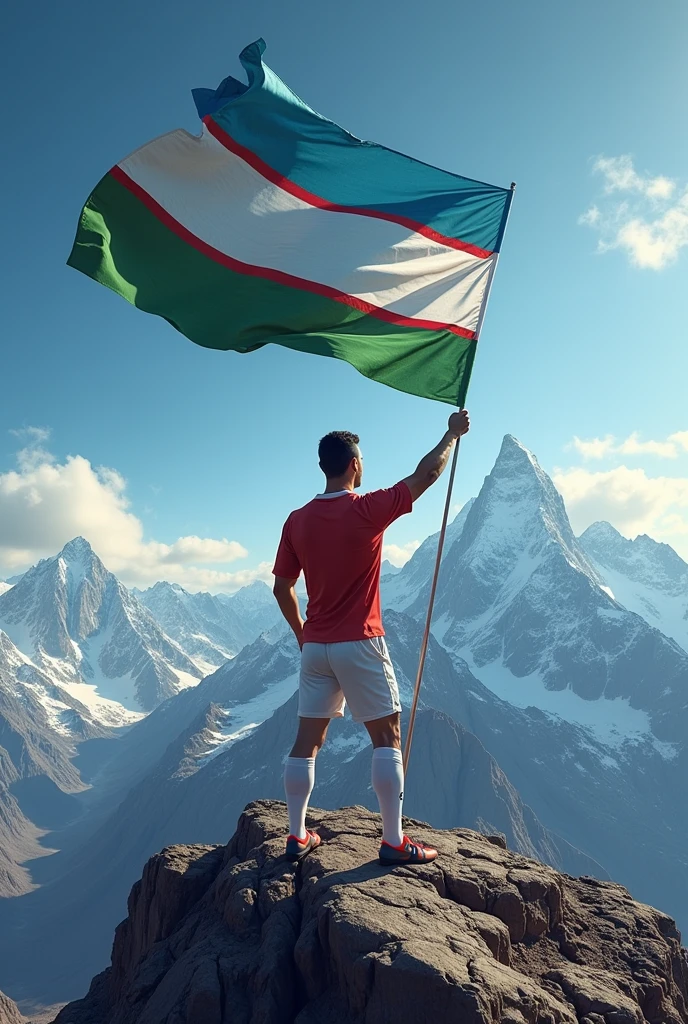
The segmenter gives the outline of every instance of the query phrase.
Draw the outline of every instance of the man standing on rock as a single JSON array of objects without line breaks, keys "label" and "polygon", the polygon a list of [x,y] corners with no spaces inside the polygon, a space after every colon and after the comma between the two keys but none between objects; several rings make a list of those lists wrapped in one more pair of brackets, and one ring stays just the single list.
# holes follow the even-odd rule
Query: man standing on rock
[{"label": "man standing on rock", "polygon": [[[320,837],[304,827],[307,807],[314,784],[316,755],[324,743],[331,718],[342,717],[347,702],[354,720],[365,724],[373,744],[372,785],[380,805],[383,829],[379,858],[382,864],[423,863],[436,859],[438,851],[405,837],[402,830],[403,777],[399,692],[382,625],[379,588],[383,532],[390,524],[412,510],[412,504],[441,476],[456,440],[470,429],[467,410],[451,414],[447,430],[439,444],[420,461],[414,473],[391,488],[357,495],[364,473],[358,435],[338,430],[327,435],[319,443],[319,465],[327,480],[324,492],[290,515],[285,524],[273,572],[275,597],[301,648],[297,739],[286,762],[284,778],[290,833],[286,845],[287,856],[301,858],[320,844]],[[295,584],[303,570],[309,599],[306,622],[302,619]]]}]

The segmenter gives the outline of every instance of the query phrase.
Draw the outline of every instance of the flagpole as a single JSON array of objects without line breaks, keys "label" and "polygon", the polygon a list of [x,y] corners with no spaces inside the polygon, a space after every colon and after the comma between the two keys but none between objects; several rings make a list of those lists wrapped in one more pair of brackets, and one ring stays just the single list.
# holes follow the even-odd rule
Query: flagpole
[{"label": "flagpole", "polygon": [[[430,635],[433,611],[446,533],[461,439],[457,438],[453,454],[434,569],[418,666],[403,758],[403,769],[406,776],[409,762],[416,716]],[[499,250],[490,268],[486,288],[485,298],[480,312],[476,329],[476,345],[480,336],[499,256]],[[500,247],[507,225],[516,185],[512,181],[509,195],[497,240],[497,249]]]}]

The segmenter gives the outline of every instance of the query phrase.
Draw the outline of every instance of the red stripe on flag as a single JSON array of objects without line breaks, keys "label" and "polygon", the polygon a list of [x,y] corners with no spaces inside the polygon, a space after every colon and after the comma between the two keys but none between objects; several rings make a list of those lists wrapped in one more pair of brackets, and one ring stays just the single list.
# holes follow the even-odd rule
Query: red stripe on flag
[{"label": "red stripe on flag", "polygon": [[431,240],[482,259],[490,257],[493,253],[470,243],[441,234],[431,227],[401,215],[367,208],[335,204],[303,188],[272,168],[253,152],[236,141],[208,115],[202,119],[212,136],[227,149],[242,159],[268,180],[283,190],[312,206],[331,212],[359,215],[399,224]]},{"label": "red stripe on flag", "polygon": [[215,248],[187,229],[167,211],[119,166],[111,168],[110,174],[134,195],[166,226],[185,242],[212,260],[236,272],[273,281],[280,284],[317,294],[344,304],[382,320],[396,325],[448,331],[468,340],[475,340],[475,333],[459,326],[425,319],[411,318],[376,305],[327,285],[314,282],[280,271],[243,262],[228,255]]}]

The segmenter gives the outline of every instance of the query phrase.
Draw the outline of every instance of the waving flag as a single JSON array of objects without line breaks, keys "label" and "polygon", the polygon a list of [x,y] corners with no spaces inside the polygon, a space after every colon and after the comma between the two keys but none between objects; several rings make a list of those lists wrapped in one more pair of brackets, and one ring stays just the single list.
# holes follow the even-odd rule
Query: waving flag
[{"label": "waving flag", "polygon": [[69,264],[148,312],[162,316],[191,341],[210,348],[249,352],[269,343],[346,360],[367,377],[403,391],[454,404],[463,404],[475,353],[476,338],[506,220],[512,191],[449,173],[373,143],[361,141],[308,107],[263,64],[264,42],[260,40],[247,47],[240,56],[249,84],[228,77],[217,90],[194,90],[194,97],[203,125],[199,137],[179,129],[147,143],[115,166],[99,183],[83,208]]}]

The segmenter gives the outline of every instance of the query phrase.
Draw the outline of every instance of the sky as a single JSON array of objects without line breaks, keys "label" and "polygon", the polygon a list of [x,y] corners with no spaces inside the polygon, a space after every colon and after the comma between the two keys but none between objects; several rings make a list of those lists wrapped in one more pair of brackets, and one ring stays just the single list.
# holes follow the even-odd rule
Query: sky
[{"label": "sky", "polygon": [[[453,508],[477,493],[508,432],[532,450],[563,492],[575,530],[605,518],[631,538],[642,531],[671,544],[688,560],[688,287],[688,137],[684,131],[688,8],[683,0],[653,5],[635,0],[484,2],[382,0],[335,5],[255,0],[249,5],[121,0],[116,8],[75,0],[62,6],[43,2],[6,11],[0,96],[8,155],[1,165],[0,251],[3,298],[0,358],[0,578],[12,575],[82,533],[124,582],[144,586],[165,577],[195,590],[230,591],[256,578],[267,578],[284,517],[321,488],[316,441],[330,429],[352,429],[361,435],[368,488],[387,486],[406,475],[442,435],[449,408],[368,382],[347,364],[269,346],[251,355],[206,351],[66,266],[80,208],[101,175],[137,146],[173,128],[199,129],[190,90],[241,72],[237,53],[260,35],[267,41],[266,62],[307,103],[356,134],[466,176],[517,189],[468,395],[473,430],[462,444]],[[445,486],[441,483],[388,532],[386,554],[399,565],[440,522]]]}]

